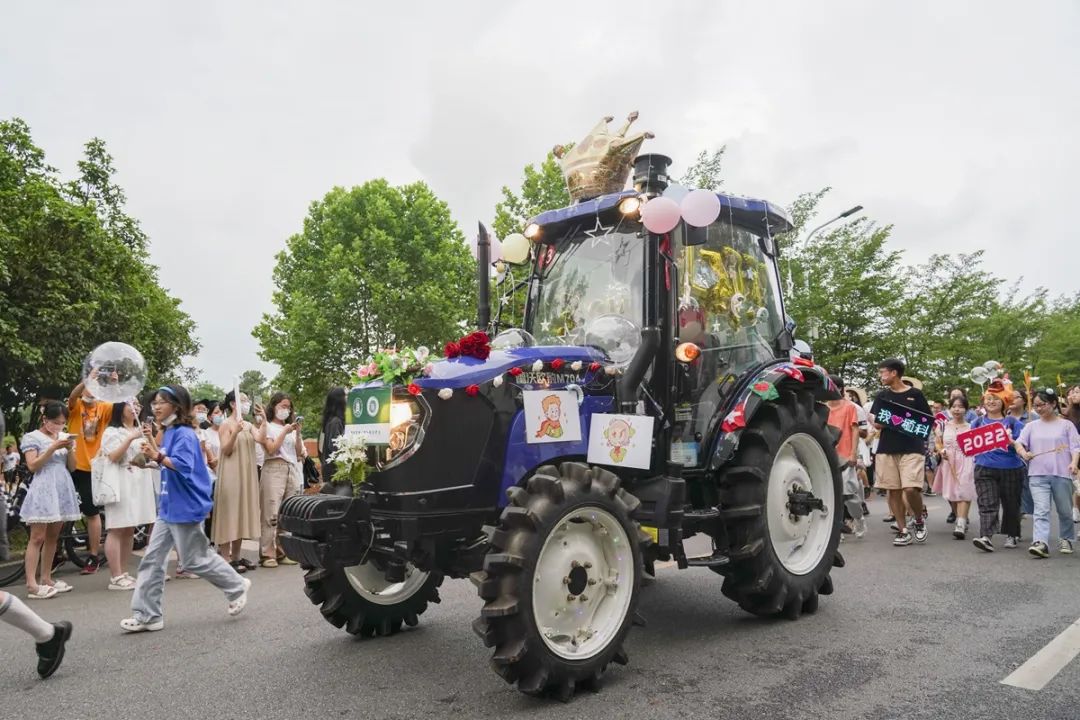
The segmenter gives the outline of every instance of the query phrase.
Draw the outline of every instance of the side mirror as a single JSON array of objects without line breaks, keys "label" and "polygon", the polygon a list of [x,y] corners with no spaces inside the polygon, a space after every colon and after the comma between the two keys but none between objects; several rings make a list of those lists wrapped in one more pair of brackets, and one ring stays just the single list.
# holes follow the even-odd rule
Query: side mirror
[{"label": "side mirror", "polygon": [[688,225],[684,221],[683,226],[683,238],[685,246],[697,246],[706,244],[708,237],[708,226],[704,227],[696,227]]}]

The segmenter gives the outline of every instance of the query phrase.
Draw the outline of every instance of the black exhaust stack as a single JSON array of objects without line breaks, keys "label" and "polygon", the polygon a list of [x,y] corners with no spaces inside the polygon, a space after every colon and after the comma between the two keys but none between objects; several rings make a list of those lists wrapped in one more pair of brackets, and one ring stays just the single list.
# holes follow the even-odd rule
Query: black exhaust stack
[{"label": "black exhaust stack", "polygon": [[670,179],[668,175],[668,168],[672,162],[671,158],[661,154],[645,154],[637,157],[634,161],[633,184],[636,191],[651,196],[658,196],[668,187]]},{"label": "black exhaust stack", "polygon": [[490,238],[487,230],[481,221],[479,225],[476,248],[477,266],[478,302],[477,329],[481,331],[487,331],[490,323],[491,310],[490,305]]}]

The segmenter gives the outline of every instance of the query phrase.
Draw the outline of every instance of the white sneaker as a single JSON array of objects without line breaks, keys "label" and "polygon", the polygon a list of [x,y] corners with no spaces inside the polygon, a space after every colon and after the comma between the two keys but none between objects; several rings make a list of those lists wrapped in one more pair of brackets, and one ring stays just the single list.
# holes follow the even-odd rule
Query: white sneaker
[{"label": "white sneaker", "polygon": [[1017,546],[1017,538],[1013,536],[1007,536],[1004,542],[1004,547],[1007,549],[1015,549]]},{"label": "white sneaker", "polygon": [[1080,523],[1080,509],[1074,507],[1072,513],[1074,523]]},{"label": "white sneaker", "polygon": [[861,518],[855,521],[855,527],[854,534],[856,538],[861,538],[865,535],[866,531],[866,523],[864,518]]},{"label": "white sneaker", "polygon": [[251,580],[247,578],[242,578],[244,586],[243,594],[235,600],[229,602],[227,609],[228,615],[235,616],[241,613],[246,606],[248,598],[248,592],[252,584]]},{"label": "white sneaker", "polygon": [[148,623],[143,623],[132,617],[121,621],[120,625],[123,630],[128,633],[149,632],[153,632],[162,630],[164,626],[163,619]]},{"label": "white sneaker", "polygon": [[116,577],[110,578],[110,582],[107,589],[113,591],[134,591],[136,584],[134,580],[133,580],[125,574]]},{"label": "white sneaker", "polygon": [[1059,552],[1062,554],[1073,554],[1073,547],[1072,542],[1066,539],[1059,539]]}]

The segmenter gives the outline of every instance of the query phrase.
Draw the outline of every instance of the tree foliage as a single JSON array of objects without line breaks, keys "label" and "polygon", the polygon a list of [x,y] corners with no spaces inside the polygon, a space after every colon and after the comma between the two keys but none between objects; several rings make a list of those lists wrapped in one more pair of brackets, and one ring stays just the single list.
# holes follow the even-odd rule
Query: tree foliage
[{"label": "tree foliage", "polygon": [[501,190],[502,200],[495,206],[495,217],[493,229],[497,237],[501,239],[513,233],[522,231],[529,219],[542,212],[570,205],[571,199],[558,160],[553,153],[549,153],[539,167],[531,163],[523,169],[523,179],[520,189],[516,192],[504,185]]},{"label": "tree foliage", "polygon": [[137,347],[147,359],[150,384],[176,379],[182,357],[198,352],[193,323],[157,280],[157,269],[148,262],[145,251],[146,239],[135,220],[125,215],[123,193],[113,181],[115,170],[101,140],[89,142],[77,185],[61,182],[56,169],[46,164],[44,151],[33,144],[28,126],[20,119],[0,122],[0,338],[0,405],[14,424],[23,414],[16,411],[41,395],[60,397],[78,381],[83,358],[99,343],[117,339]]},{"label": "tree foliage", "polygon": [[286,249],[278,255],[274,275],[276,312],[265,315],[253,332],[261,346],[261,358],[276,363],[281,370],[274,383],[293,394],[304,408],[319,407],[328,388],[345,382],[354,368],[377,350],[397,346],[426,345],[434,349],[459,336],[475,314],[475,268],[460,231],[452,220],[447,206],[423,183],[394,187],[381,178],[350,189],[336,187],[311,205],[302,232],[289,238]]},{"label": "tree foliage", "polygon": [[722,184],[722,162],[726,146],[713,151],[702,150],[680,179],[679,183],[687,188],[696,189],[718,190]]}]

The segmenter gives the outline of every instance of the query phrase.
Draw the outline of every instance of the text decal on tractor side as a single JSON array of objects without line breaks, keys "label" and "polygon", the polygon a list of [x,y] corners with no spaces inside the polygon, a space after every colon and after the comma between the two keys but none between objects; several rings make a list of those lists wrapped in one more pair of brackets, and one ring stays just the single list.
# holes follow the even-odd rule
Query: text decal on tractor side
[{"label": "text decal on tractor side", "polygon": [[[793,325],[786,322],[777,269],[780,236],[793,228],[786,211],[770,203],[709,191],[668,188],[669,157],[637,154],[648,133],[629,133],[636,114],[613,130],[604,118],[581,143],[558,150],[574,204],[542,213],[504,243],[504,261],[523,265],[525,280],[502,271],[497,291],[528,290],[523,327],[505,327],[499,302],[491,303],[489,237],[482,225],[478,239],[478,327],[494,337],[489,348],[436,362],[425,376],[389,389],[391,436],[402,440],[373,450],[373,469],[360,489],[287,499],[281,508],[282,545],[305,569],[306,594],[332,624],[362,636],[386,635],[417,624],[445,578],[471,578],[483,603],[473,629],[492,651],[493,669],[524,693],[570,699],[577,688],[594,684],[611,663],[628,662],[623,645],[636,617],[643,576],[660,560],[718,573],[718,590],[750,613],[794,618],[816,611],[820,595],[832,593],[831,568],[840,565],[841,477],[824,401],[838,396],[823,369],[808,361],[789,363]],[[683,542],[700,533],[711,539],[711,554],[688,558]],[[527,409],[523,391],[559,390],[530,397]]]}]

